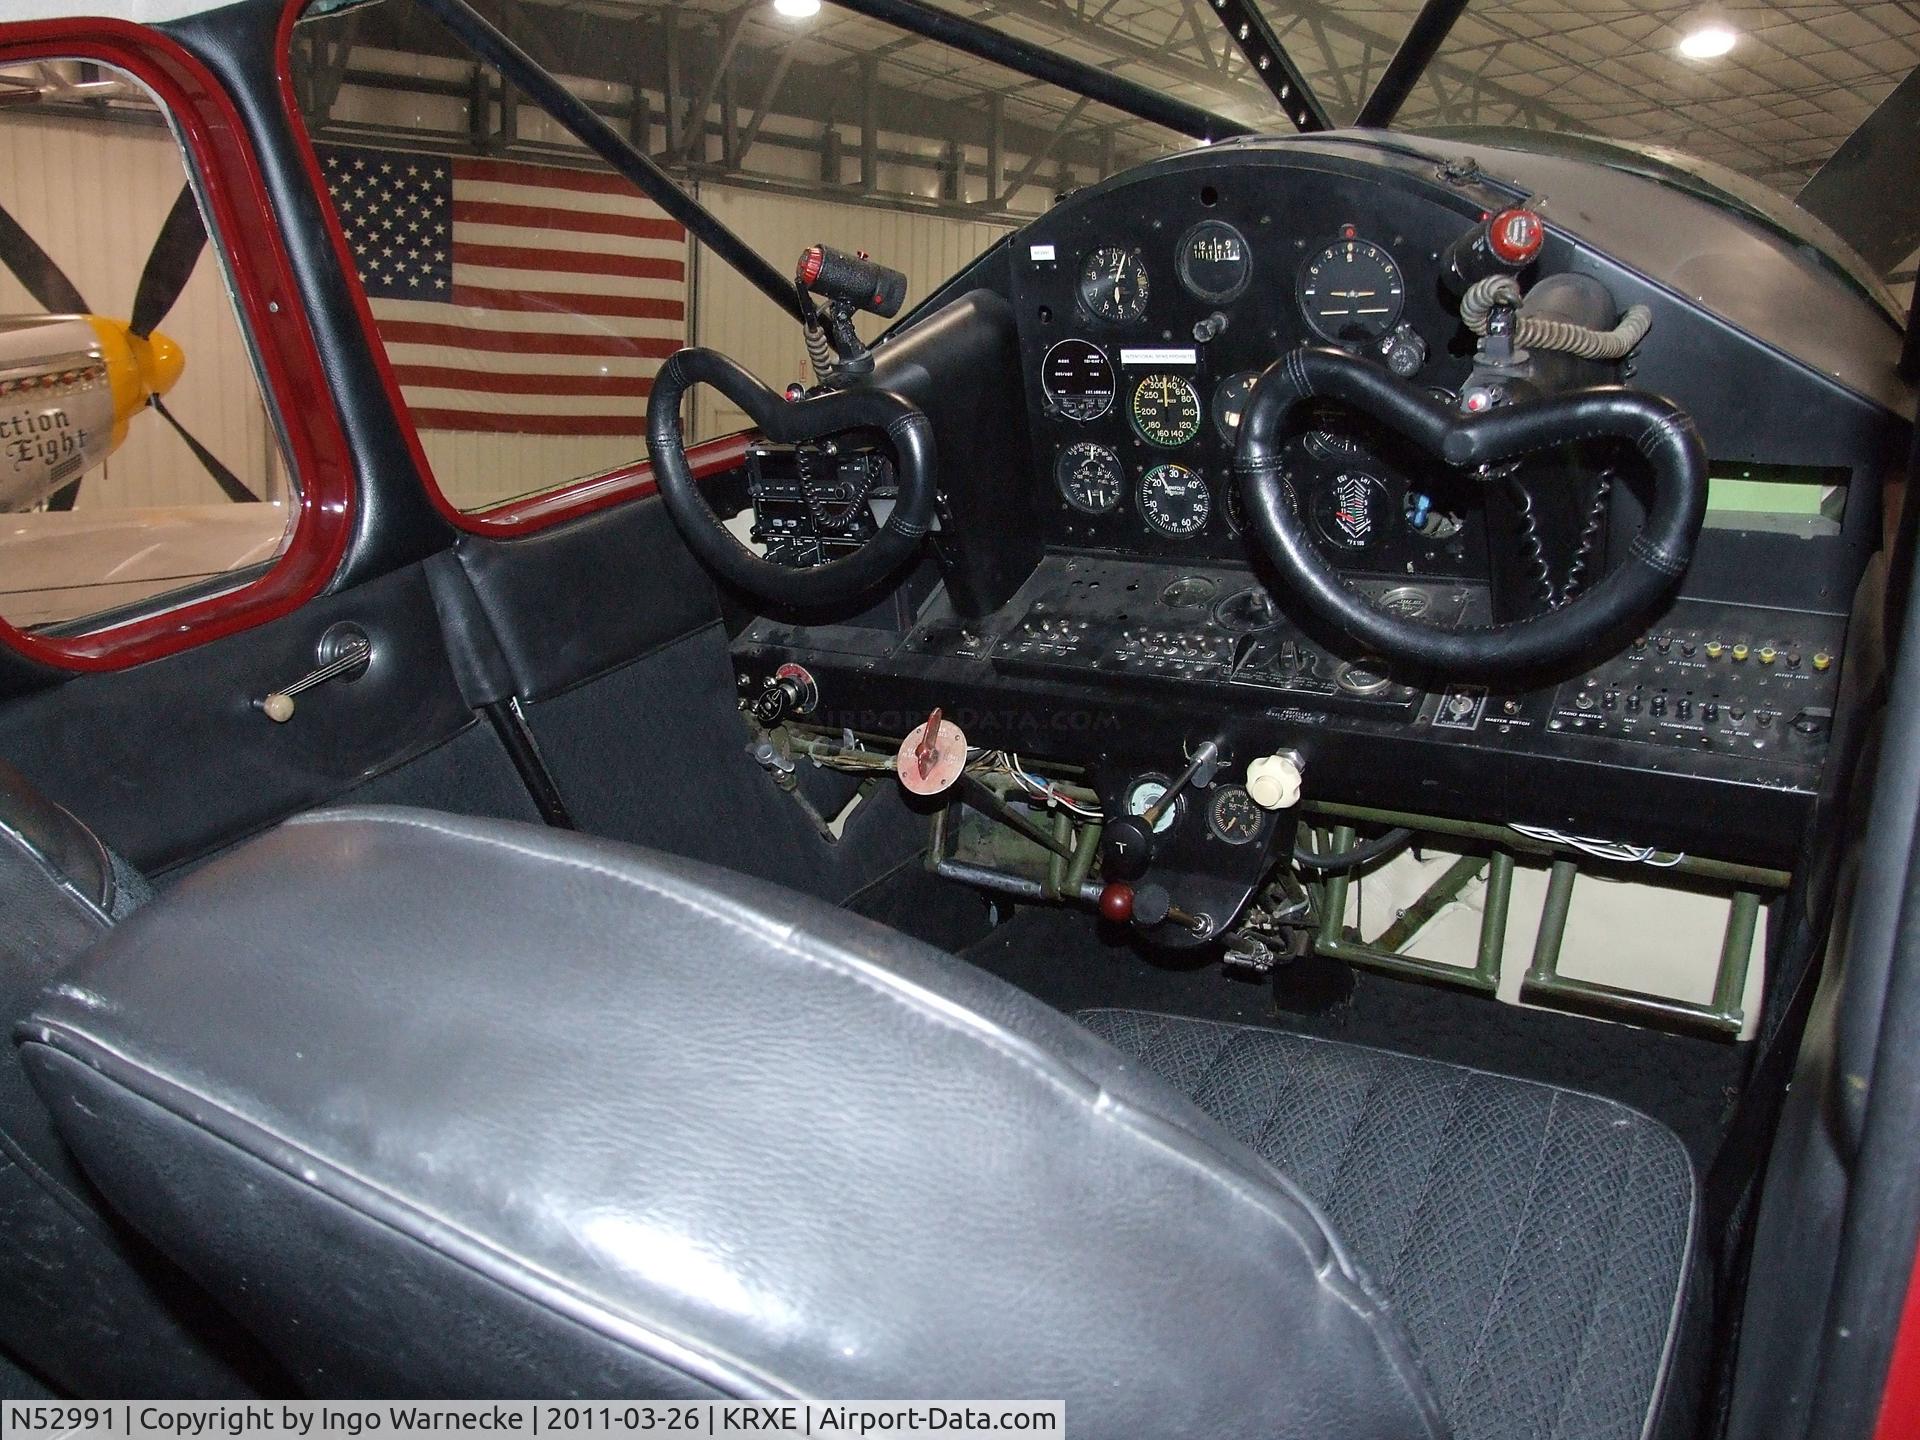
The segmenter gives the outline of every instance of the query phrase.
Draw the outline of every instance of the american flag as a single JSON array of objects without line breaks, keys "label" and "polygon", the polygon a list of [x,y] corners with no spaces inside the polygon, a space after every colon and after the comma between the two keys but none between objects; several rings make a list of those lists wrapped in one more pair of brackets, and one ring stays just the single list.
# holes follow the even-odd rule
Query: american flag
[{"label": "american flag", "polygon": [[644,434],[646,399],[659,364],[685,342],[686,238],[682,227],[616,175],[540,165],[342,146],[319,148],[324,175],[383,342],[416,426],[426,429],[553,435],[623,436]]}]

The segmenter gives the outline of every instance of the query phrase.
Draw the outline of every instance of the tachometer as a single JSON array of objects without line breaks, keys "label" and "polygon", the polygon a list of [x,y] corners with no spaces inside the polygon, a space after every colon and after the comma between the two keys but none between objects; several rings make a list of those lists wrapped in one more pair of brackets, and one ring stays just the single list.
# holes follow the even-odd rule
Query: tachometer
[{"label": "tachometer", "polygon": [[1348,234],[1305,264],[1298,281],[1298,300],[1309,324],[1324,337],[1341,343],[1380,338],[1398,322],[1404,303],[1404,282],[1397,261],[1381,247]]},{"label": "tachometer", "polygon": [[1146,307],[1150,287],[1147,269],[1138,251],[1119,247],[1102,247],[1092,252],[1083,264],[1079,288],[1082,302],[1090,313],[1099,318],[1118,323],[1139,319]]},{"label": "tachometer", "polygon": [[1229,784],[1214,791],[1208,806],[1207,816],[1210,830],[1217,839],[1233,846],[1251,843],[1259,838],[1266,816],[1243,787]]},{"label": "tachometer", "polygon": [[1177,253],[1177,270],[1183,284],[1196,298],[1215,303],[1224,303],[1234,300],[1247,288],[1252,272],[1250,248],[1243,235],[1231,225],[1219,220],[1206,220],[1193,227],[1181,240]]},{"label": "tachometer", "polygon": [[1083,422],[1097,419],[1110,411],[1118,385],[1111,363],[1099,348],[1086,340],[1061,339],[1050,347],[1043,358],[1041,383],[1046,399],[1055,411],[1066,418]]},{"label": "tachometer", "polygon": [[1129,403],[1129,417],[1137,434],[1150,444],[1164,448],[1175,448],[1188,444],[1199,435],[1202,423],[1202,408],[1193,384],[1182,376],[1158,373],[1147,375],[1136,384]]},{"label": "tachometer", "polygon": [[1164,464],[1149,469],[1142,478],[1139,502],[1142,515],[1152,529],[1171,538],[1182,538],[1196,534],[1205,527],[1211,511],[1211,498],[1206,481],[1193,471],[1176,464]]},{"label": "tachometer", "polygon": [[1075,508],[1087,514],[1106,514],[1117,506],[1125,490],[1126,478],[1120,459],[1106,446],[1093,442],[1078,442],[1061,451],[1056,462],[1056,483],[1063,497]]}]

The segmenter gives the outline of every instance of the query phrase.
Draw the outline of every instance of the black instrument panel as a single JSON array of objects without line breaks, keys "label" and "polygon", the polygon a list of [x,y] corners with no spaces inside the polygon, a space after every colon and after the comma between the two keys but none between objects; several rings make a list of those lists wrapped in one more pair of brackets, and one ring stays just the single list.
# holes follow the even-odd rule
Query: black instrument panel
[{"label": "black instrument panel", "polygon": [[[806,665],[822,686],[816,724],[897,734],[937,705],[964,722],[971,740],[1076,763],[1159,771],[1200,739],[1223,736],[1238,759],[1286,747],[1305,757],[1313,796],[1415,813],[1533,823],[1779,867],[1792,865],[1821,780],[1847,637],[1846,607],[1878,534],[1880,478],[1907,448],[1905,423],[1802,361],[1728,327],[1696,299],[1691,277],[1643,272],[1581,240],[1594,203],[1571,174],[1540,196],[1551,227],[1533,279],[1567,273],[1598,279],[1618,306],[1648,304],[1656,322],[1626,374],[1603,376],[1668,397],[1690,411],[1720,474],[1746,482],[1756,508],[1715,507],[1674,602],[1617,643],[1510,693],[1444,675],[1397,674],[1304,619],[1249,535],[1230,479],[1237,415],[1260,371],[1299,346],[1338,343],[1444,395],[1467,389],[1474,346],[1440,280],[1444,254],[1490,210],[1529,197],[1494,180],[1506,156],[1484,152],[1485,170],[1350,140],[1255,141],[1170,158],[1074,195],[946,284],[881,355],[881,373],[935,407],[970,384],[990,390],[1009,431],[984,447],[994,498],[942,550],[949,587],[896,642],[865,627],[758,622],[734,646],[744,694],[788,660]],[[1485,622],[1531,603],[1511,477],[1458,475],[1347,411],[1307,411],[1286,445],[1288,480],[1309,534],[1358,591],[1383,608],[1444,627]],[[1565,575],[1618,560],[1607,536],[1586,555],[1588,456],[1542,456],[1541,494],[1571,497],[1538,531]],[[1650,185],[1633,193],[1649,233],[1689,222],[1705,247],[1753,247],[1733,216],[1702,216]],[[958,368],[933,355],[954,313],[986,291],[1004,318]],[[1607,535],[1630,536],[1641,515],[1629,461],[1607,504]],[[1767,508],[1762,483],[1823,488],[1820,517]],[[955,553],[999,562],[991,588],[954,589]],[[984,431],[977,417],[942,432],[943,454],[970,455]],[[1759,267],[1788,290],[1797,261],[1787,253]],[[1823,290],[1816,298],[1850,324],[1847,296]]]},{"label": "black instrument panel", "polygon": [[[1262,368],[1299,344],[1336,342],[1376,358],[1425,356],[1416,378],[1448,394],[1466,378],[1472,343],[1438,284],[1439,256],[1476,215],[1332,173],[1248,167],[1152,176],[1106,202],[1063,207],[1016,238],[1011,256],[1013,295],[1035,456],[1037,505],[1047,545],[1165,558],[1246,561],[1252,554],[1230,468],[1238,413]],[[1460,481],[1331,406],[1295,444],[1289,477],[1331,559],[1358,574],[1484,576],[1485,532]]]}]

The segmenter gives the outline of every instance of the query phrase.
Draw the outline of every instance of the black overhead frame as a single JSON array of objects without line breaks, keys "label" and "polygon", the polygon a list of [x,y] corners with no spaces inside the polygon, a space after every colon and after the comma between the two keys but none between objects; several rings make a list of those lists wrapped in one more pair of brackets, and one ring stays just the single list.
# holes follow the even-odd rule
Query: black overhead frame
[{"label": "black overhead frame", "polygon": [[836,5],[1063,89],[1195,139],[1213,141],[1256,133],[1253,128],[1216,113],[1167,96],[1138,83],[917,0],[831,0]]},{"label": "black overhead frame", "polygon": [[1364,128],[1384,128],[1389,126],[1451,32],[1470,0],[1426,0],[1399,48],[1359,112],[1356,124]]},{"label": "black overhead frame", "polygon": [[[1233,41],[1299,132],[1316,132],[1332,128],[1330,117],[1266,19],[1257,0],[1207,0]],[[1385,128],[1391,123],[1471,0],[1425,0],[1406,36],[1360,110],[1355,123],[1362,128]]]},{"label": "black overhead frame", "polygon": [[421,5],[445,25],[453,34],[670,215],[794,319],[805,321],[808,317],[791,275],[782,273],[675,182],[617,130],[464,0],[420,0]]},{"label": "black overhead frame", "polygon": [[1234,43],[1298,132],[1316,132],[1333,128],[1329,116],[1259,8],[1257,0],[1207,0]]},{"label": "black overhead frame", "polygon": [[[668,213],[786,313],[804,321],[807,313],[793,282],[689,194],[626,137],[465,0],[420,0],[421,6],[470,49]],[[1255,133],[1251,128],[1229,118],[1161,94],[1145,86],[915,0],[833,0],[836,4],[1079,95],[1199,140],[1210,141]],[[503,88],[503,110],[511,103]]]}]

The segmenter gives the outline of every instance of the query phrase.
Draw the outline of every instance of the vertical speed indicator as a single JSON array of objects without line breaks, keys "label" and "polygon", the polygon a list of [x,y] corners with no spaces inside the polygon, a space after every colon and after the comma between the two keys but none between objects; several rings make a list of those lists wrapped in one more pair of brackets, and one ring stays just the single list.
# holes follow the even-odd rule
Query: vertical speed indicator
[{"label": "vertical speed indicator", "polygon": [[1398,322],[1404,305],[1405,285],[1398,263],[1385,249],[1348,233],[1307,262],[1298,280],[1298,300],[1307,321],[1320,335],[1335,342],[1350,343],[1375,339],[1386,334]]}]

